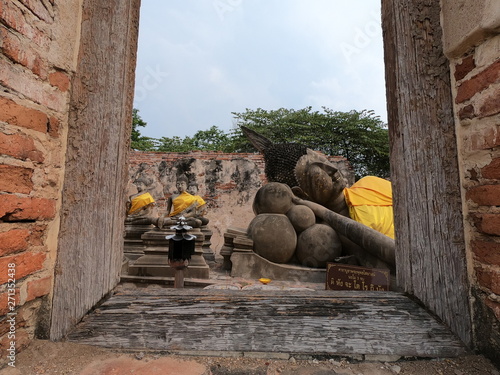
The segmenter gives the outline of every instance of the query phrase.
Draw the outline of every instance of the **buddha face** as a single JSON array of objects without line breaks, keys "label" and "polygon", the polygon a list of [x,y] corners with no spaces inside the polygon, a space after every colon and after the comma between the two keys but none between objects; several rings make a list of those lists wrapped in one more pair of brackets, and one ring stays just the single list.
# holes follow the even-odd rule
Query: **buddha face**
[{"label": "buddha face", "polygon": [[176,182],[176,187],[179,193],[182,193],[186,191],[187,189],[187,182],[181,180]]},{"label": "buddha face", "polygon": [[197,195],[198,193],[198,187],[196,185],[192,184],[187,188],[187,192],[191,194],[192,195]]},{"label": "buddha face", "polygon": [[144,182],[140,180],[138,181],[136,181],[135,184],[136,187],[138,192],[139,193],[145,190],[146,188],[146,186]]},{"label": "buddha face", "polygon": [[295,168],[295,173],[299,186],[308,198],[319,204],[329,207],[331,202],[335,200],[347,185],[343,176],[327,158],[309,149],[307,154],[301,157]]}]

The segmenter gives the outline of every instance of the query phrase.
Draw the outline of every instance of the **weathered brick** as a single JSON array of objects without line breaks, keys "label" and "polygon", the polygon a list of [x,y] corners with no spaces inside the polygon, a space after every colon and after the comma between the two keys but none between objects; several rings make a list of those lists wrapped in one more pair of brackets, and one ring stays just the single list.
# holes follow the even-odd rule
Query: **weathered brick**
[{"label": "weathered brick", "polygon": [[483,241],[479,240],[474,240],[476,241],[472,241],[471,246],[473,252],[475,256],[478,261],[484,264],[496,265],[500,265],[500,243]]},{"label": "weathered brick", "polygon": [[49,128],[48,132],[50,136],[54,137],[58,137],[59,135],[60,123],[59,119],[58,119],[54,117],[50,117],[49,122]]},{"label": "weathered brick", "polygon": [[469,119],[471,119],[475,117],[475,113],[474,106],[470,104],[464,107],[459,110],[459,116],[460,120]]},{"label": "weathered brick", "polygon": [[47,132],[48,124],[49,120],[47,115],[40,111],[28,108],[9,99],[0,97],[0,106],[2,109],[0,112],[0,121],[8,122],[7,123],[42,132]]},{"label": "weathered brick", "polygon": [[500,132],[497,126],[496,126],[485,129],[479,130],[470,134],[470,146],[472,150],[481,150],[490,149],[495,147],[500,146]]},{"label": "weathered brick", "polygon": [[36,52],[31,49],[26,49],[19,37],[15,36],[4,27],[0,27],[0,37],[2,41],[1,49],[5,55],[11,60],[24,66],[43,79],[47,79],[48,66],[46,60],[42,59]]},{"label": "weathered brick", "polygon": [[476,275],[479,285],[488,289],[492,292],[496,294],[500,294],[500,270],[495,268],[489,268],[478,265],[475,269],[476,271]]},{"label": "weathered brick", "polygon": [[43,162],[44,158],[43,153],[37,149],[32,139],[28,137],[22,135],[16,134],[8,135],[0,132],[0,154],[4,154],[20,159],[25,160],[29,159],[36,162]]},{"label": "weathered brick", "polygon": [[499,303],[488,298],[486,298],[485,301],[486,306],[488,306],[493,312],[498,320],[500,321],[500,303]]},{"label": "weathered brick", "polygon": [[480,232],[487,234],[499,236],[500,234],[500,214],[478,214],[479,222],[478,228]]},{"label": "weathered brick", "polygon": [[33,184],[32,179],[33,170],[29,168],[20,167],[0,164],[0,191],[14,193],[14,192],[26,194],[30,193],[33,188]]},{"label": "weathered brick", "polygon": [[466,194],[466,198],[471,200],[479,205],[484,206],[500,206],[500,185],[481,185],[483,186],[478,186],[470,189]]},{"label": "weathered brick", "polygon": [[52,288],[52,277],[46,277],[41,279],[35,280],[28,282],[27,289],[27,295],[26,302],[30,301],[37,298],[47,295],[51,292]]},{"label": "weathered brick", "polygon": [[0,274],[0,285],[6,283],[8,280],[7,270],[9,264],[14,264],[15,273],[15,277],[17,281],[27,276],[35,273],[43,269],[43,264],[46,258],[46,254],[40,252],[36,253],[30,252],[25,252],[20,254],[16,255],[7,256],[0,259],[0,270],[3,270]]},{"label": "weathered brick", "polygon": [[465,81],[460,84],[457,91],[456,104],[461,103],[473,97],[477,93],[481,92],[492,84],[500,82],[500,60],[498,60],[485,69],[468,80]]},{"label": "weathered brick", "polygon": [[10,254],[16,253],[28,249],[28,239],[30,235],[30,231],[26,229],[14,229],[12,230],[0,233],[0,256],[4,256]]},{"label": "weathered brick", "polygon": [[53,200],[42,198],[23,198],[12,195],[5,194],[0,196],[0,219],[6,221],[15,221],[38,220],[52,219],[55,215],[55,201]]},{"label": "weathered brick", "polygon": [[47,228],[47,225],[33,225],[29,227],[30,232],[29,243],[33,246],[40,246],[44,244],[44,236],[46,232]]},{"label": "weathered brick", "polygon": [[489,179],[500,179],[500,158],[496,158],[491,161],[491,163],[485,166],[481,169],[481,173],[484,178]]},{"label": "weathered brick", "polygon": [[455,71],[454,76],[456,81],[460,81],[462,79],[470,72],[476,67],[474,57],[473,55],[469,55],[462,60],[461,63],[456,65],[455,67]]},{"label": "weathered brick", "polygon": [[28,8],[40,19],[44,21],[49,24],[53,24],[53,16],[49,13],[48,9],[52,10],[53,15],[52,5],[44,1],[22,0],[20,1]]},{"label": "weathered brick", "polygon": [[25,20],[23,12],[16,3],[12,1],[0,0],[1,6],[0,18],[3,20],[3,23],[14,29],[44,49],[48,49],[50,41],[50,35],[47,35],[36,27],[28,22],[20,22],[20,20]]},{"label": "weathered brick", "polygon": [[[7,333],[4,333],[0,338],[0,352],[4,354],[6,353],[10,346],[10,343],[13,342],[16,348],[16,352],[19,352],[25,348],[30,344],[32,337],[24,327],[17,325],[15,333],[15,340],[10,339]],[[8,330],[9,328],[7,319],[0,323],[0,330]],[[6,355],[2,355],[0,359],[4,364],[8,362]]]},{"label": "weathered brick", "polygon": [[70,84],[70,79],[67,74],[60,71],[52,72],[49,76],[49,80],[50,84],[58,88],[63,92],[68,91]]},{"label": "weathered brick", "polygon": [[42,80],[38,77],[34,75],[24,73],[25,68],[13,63],[6,59],[0,59],[0,84],[15,91],[36,103],[54,110],[63,114],[66,110],[68,94],[55,89],[49,84],[47,80]]},{"label": "weathered brick", "polygon": [[16,308],[20,303],[20,293],[19,288],[14,288],[14,295],[12,295],[11,291],[7,290],[4,292],[0,293],[0,316],[6,315],[8,312],[12,311],[10,307]]},{"label": "weathered brick", "polygon": [[497,85],[494,91],[489,94],[484,100],[478,111],[478,117],[481,118],[492,116],[500,113],[500,85]]}]

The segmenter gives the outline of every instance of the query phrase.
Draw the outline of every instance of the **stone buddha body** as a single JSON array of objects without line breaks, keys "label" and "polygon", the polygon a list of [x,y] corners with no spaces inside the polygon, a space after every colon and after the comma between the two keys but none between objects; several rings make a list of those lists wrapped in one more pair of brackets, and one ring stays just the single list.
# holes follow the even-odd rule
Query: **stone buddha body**
[{"label": "stone buddha body", "polygon": [[137,193],[130,195],[128,200],[126,204],[126,208],[127,212],[126,223],[131,224],[150,224],[150,219],[154,214],[155,201],[149,192],[146,191],[146,186],[148,185],[148,181],[141,179],[137,179],[134,183],[137,189]]},{"label": "stone buddha body", "polygon": [[[180,175],[176,182],[177,192],[168,198],[166,210],[167,214],[168,215],[158,219],[158,227],[163,228],[169,225],[175,225],[179,217],[184,217],[189,225],[195,227],[199,227],[208,223],[208,219],[203,216],[206,212],[206,202],[198,195],[193,195],[188,192],[188,178],[184,175]],[[195,183],[191,185],[191,191],[197,194],[197,186]]]}]

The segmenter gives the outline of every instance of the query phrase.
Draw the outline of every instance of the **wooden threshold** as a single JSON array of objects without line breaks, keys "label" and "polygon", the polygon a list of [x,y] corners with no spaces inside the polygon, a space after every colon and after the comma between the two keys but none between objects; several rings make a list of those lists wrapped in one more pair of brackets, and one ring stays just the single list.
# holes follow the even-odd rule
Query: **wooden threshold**
[{"label": "wooden threshold", "polygon": [[116,293],[83,319],[67,337],[69,341],[111,348],[167,351],[216,352],[259,352],[322,355],[390,355],[420,357],[454,357],[466,353],[466,348],[449,330],[418,304],[402,294],[393,292],[307,291],[294,292],[286,291],[246,291],[187,289],[125,289]]}]

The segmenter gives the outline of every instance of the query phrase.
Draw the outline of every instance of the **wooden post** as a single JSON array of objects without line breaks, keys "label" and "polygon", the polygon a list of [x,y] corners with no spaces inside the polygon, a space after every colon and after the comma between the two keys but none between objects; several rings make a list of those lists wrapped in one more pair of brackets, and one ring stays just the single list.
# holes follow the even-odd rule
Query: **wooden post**
[{"label": "wooden post", "polygon": [[140,0],[84,0],[82,6],[81,37],[76,71],[72,80],[64,185],[62,193],[61,217],[51,320],[50,337],[53,341],[61,339],[90,309],[113,289],[119,281],[122,257],[126,194],[128,154],[132,122],[132,105]]},{"label": "wooden post", "polygon": [[471,320],[468,294],[469,290],[468,284],[456,136],[451,92],[449,63],[443,52],[440,18],[440,2],[433,0],[382,0],[382,8],[389,128],[391,151],[391,178],[393,186],[396,244],[397,279],[399,286],[419,299],[445,322],[467,345],[471,344]]},{"label": "wooden post", "polygon": [[188,260],[172,260],[174,261],[169,261],[170,268],[171,267],[175,269],[174,280],[174,288],[184,288],[184,270],[187,268],[188,264]]},{"label": "wooden post", "polygon": [[178,268],[180,269],[176,269],[175,273],[174,288],[184,288],[184,269],[182,268]]}]

